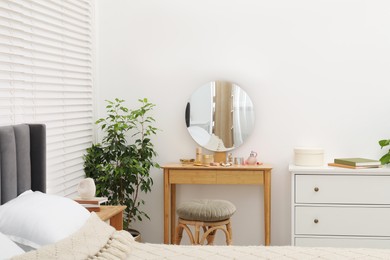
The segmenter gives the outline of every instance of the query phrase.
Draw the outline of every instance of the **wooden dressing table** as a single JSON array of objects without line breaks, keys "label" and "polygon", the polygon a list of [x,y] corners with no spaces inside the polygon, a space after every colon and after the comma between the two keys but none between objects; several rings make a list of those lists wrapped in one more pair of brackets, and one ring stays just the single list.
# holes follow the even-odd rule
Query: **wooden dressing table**
[{"label": "wooden dressing table", "polygon": [[265,244],[266,246],[270,245],[271,188],[271,172],[272,168],[270,165],[236,166],[225,167],[219,166],[199,166],[175,164],[168,164],[163,166],[164,178],[164,244],[174,243],[175,239],[176,217],[176,184],[237,184],[260,185],[264,185],[264,206]]}]

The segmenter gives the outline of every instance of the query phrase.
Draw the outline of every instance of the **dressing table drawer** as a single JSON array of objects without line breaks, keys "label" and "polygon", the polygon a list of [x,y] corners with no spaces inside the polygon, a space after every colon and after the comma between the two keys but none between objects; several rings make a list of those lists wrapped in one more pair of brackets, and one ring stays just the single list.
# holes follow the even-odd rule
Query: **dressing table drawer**
[{"label": "dressing table drawer", "polygon": [[179,170],[172,170],[170,174],[170,180],[172,183],[183,184],[263,184],[263,171],[257,171],[243,170],[239,172],[236,170],[213,170],[212,168],[209,170],[185,170],[187,169]]},{"label": "dressing table drawer", "polygon": [[219,171],[217,175],[217,183],[220,184],[263,184],[263,172],[259,171],[242,171],[238,173],[236,172],[238,171]]},{"label": "dressing table drawer", "polygon": [[171,183],[184,184],[213,184],[217,183],[217,175],[216,171],[188,170],[184,169],[182,170],[171,170],[170,175],[170,181]]}]

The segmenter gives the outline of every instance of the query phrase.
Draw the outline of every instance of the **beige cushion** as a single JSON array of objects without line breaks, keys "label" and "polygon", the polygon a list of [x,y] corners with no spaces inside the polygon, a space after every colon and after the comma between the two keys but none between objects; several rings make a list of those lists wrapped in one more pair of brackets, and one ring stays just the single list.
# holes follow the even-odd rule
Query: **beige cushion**
[{"label": "beige cushion", "polygon": [[231,217],[235,212],[236,208],[231,202],[224,200],[216,200],[202,199],[200,200],[193,200],[186,202],[182,203],[177,209],[177,213],[179,217],[186,220],[209,221],[219,221],[227,219]]}]

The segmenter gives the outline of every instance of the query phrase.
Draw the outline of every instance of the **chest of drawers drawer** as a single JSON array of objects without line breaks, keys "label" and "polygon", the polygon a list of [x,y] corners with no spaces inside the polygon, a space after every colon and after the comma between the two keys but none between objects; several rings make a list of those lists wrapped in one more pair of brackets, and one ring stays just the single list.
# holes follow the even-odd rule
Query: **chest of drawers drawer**
[{"label": "chest of drawers drawer", "polygon": [[295,203],[323,203],[346,204],[365,204],[386,205],[390,205],[390,176],[358,175],[295,175]]},{"label": "chest of drawers drawer", "polygon": [[312,206],[308,207],[304,206],[296,206],[295,211],[295,234],[300,235],[321,235],[356,236],[390,236],[390,208],[382,207],[348,207],[338,206],[330,207]]},{"label": "chest of drawers drawer", "polygon": [[296,237],[294,242],[295,246],[323,247],[337,247],[360,248],[388,248],[390,244],[390,238],[383,238],[377,237],[379,238],[363,237],[330,237]]}]

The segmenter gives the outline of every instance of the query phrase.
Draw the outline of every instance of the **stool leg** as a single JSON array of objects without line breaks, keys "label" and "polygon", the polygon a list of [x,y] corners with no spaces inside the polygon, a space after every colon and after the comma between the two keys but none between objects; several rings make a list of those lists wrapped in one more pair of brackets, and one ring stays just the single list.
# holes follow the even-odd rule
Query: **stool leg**
[{"label": "stool leg", "polygon": [[206,226],[202,226],[203,232],[204,233],[208,232],[207,231],[207,227]]},{"label": "stool leg", "polygon": [[213,227],[211,226],[202,226],[203,231],[203,235],[201,239],[200,244],[202,244],[203,245],[205,240],[207,240],[207,245],[213,245],[214,240],[215,236],[216,230],[213,231],[209,230]]},{"label": "stool leg", "polygon": [[[213,245],[214,243],[215,236],[216,232],[216,230],[213,230],[207,237],[207,244],[209,245]],[[209,226],[208,228],[210,229],[211,227]]]},{"label": "stool leg", "polygon": [[225,232],[225,235],[227,235],[227,231],[225,230],[224,226],[209,226],[209,227],[206,233],[203,235],[201,240],[200,243],[201,244],[203,245],[206,239],[209,245],[212,245],[214,241],[214,237],[217,230],[218,229],[220,229]]},{"label": "stool leg", "polygon": [[191,244],[194,245],[195,243],[195,242],[194,238],[190,229],[187,225],[183,224],[181,224],[184,229],[189,237]]},{"label": "stool leg", "polygon": [[226,245],[231,245],[232,243],[232,233],[231,222],[229,221],[226,225],[226,227],[229,238],[227,237],[226,243],[228,244]]},{"label": "stool leg", "polygon": [[[207,233],[208,228],[209,227],[202,225],[203,233],[203,235],[201,239],[200,238],[201,241],[200,240],[200,244],[201,242],[202,241],[205,240],[202,238],[204,238],[206,233]],[[202,244],[203,246],[203,243]]]},{"label": "stool leg", "polygon": [[175,243],[176,245],[180,245],[180,243],[182,238],[183,230],[183,226],[182,228],[181,224],[179,224],[176,229],[176,239]]},{"label": "stool leg", "polygon": [[199,242],[200,231],[200,227],[197,223],[195,226],[195,244],[196,244],[198,245],[200,241]]}]

